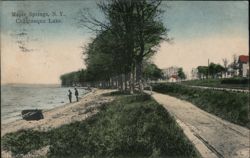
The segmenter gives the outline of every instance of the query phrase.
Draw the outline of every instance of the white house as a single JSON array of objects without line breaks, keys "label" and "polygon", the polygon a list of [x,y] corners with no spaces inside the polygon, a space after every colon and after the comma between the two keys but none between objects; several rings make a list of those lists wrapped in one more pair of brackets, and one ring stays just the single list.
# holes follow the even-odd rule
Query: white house
[{"label": "white house", "polygon": [[168,79],[172,77],[173,75],[178,76],[178,71],[179,67],[173,66],[170,67],[162,69],[162,71],[164,75],[164,77],[166,77]]},{"label": "white house", "polygon": [[239,68],[239,75],[242,77],[248,77],[249,75],[249,56],[245,55],[240,55],[238,60]]},{"label": "white house", "polygon": [[198,72],[198,69],[197,68],[193,68],[191,71],[191,78],[189,79],[194,80],[199,78]]}]

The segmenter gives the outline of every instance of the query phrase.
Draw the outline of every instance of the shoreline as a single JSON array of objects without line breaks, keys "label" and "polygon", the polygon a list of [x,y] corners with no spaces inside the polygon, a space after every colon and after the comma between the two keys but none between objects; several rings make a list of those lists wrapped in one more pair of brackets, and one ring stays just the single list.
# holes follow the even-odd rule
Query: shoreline
[{"label": "shoreline", "polygon": [[8,133],[15,132],[21,130],[34,129],[32,130],[46,131],[51,129],[52,128],[56,128],[61,126],[62,125],[72,123],[72,122],[85,120],[88,117],[98,112],[95,110],[90,112],[86,112],[86,108],[90,106],[96,106],[96,105],[104,102],[108,102],[112,100],[112,97],[102,97],[102,94],[107,93],[113,91],[111,90],[93,89],[93,90],[89,92],[80,99],[79,102],[66,103],[66,104],[51,109],[43,110],[44,119],[43,119],[36,121],[29,121],[23,120],[23,119],[4,124],[1,123],[1,137]]},{"label": "shoreline", "polygon": [[[31,85],[25,86],[18,84],[16,85],[18,86],[7,85],[3,87],[1,87],[1,90],[5,93],[0,97],[2,98],[1,105],[1,124],[8,124],[22,119],[22,115],[21,112],[22,110],[33,109],[40,109],[44,112],[58,107],[64,106],[69,103],[68,94],[68,89],[72,89],[75,87],[60,87],[58,86],[54,87],[50,85],[48,86],[43,86]],[[77,87],[78,89],[79,95],[79,99],[83,98],[86,95],[90,92],[90,90],[84,87]],[[76,100],[73,94],[72,99],[73,103]]]}]

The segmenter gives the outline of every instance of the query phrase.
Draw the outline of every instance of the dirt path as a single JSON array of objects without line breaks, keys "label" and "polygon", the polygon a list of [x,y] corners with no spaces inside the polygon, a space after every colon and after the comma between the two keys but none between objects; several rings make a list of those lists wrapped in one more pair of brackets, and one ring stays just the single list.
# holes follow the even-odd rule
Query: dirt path
[{"label": "dirt path", "polygon": [[176,119],[178,124],[182,127],[184,132],[197,148],[203,157],[212,157],[235,158],[249,158],[250,146],[249,147],[250,141],[249,137],[250,131],[246,128],[233,124],[221,119],[198,108],[194,105],[186,101],[181,100],[170,96],[154,92],[152,95],[155,100],[159,103],[163,105]]}]

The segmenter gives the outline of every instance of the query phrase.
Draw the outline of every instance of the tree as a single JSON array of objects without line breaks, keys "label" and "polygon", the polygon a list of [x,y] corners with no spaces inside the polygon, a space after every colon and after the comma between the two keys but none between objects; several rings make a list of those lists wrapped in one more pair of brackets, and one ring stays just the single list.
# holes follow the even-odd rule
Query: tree
[{"label": "tree", "polygon": [[[141,82],[142,81],[142,77],[143,61],[148,55],[153,55],[156,51],[155,49],[162,40],[169,40],[166,33],[167,31],[163,24],[161,20],[158,20],[162,12],[163,11],[158,8],[161,3],[162,2],[157,0],[149,2],[145,0],[140,0],[142,1],[135,1],[135,15],[136,23],[135,27],[136,35],[136,47],[138,50],[138,52],[136,52],[136,76],[137,82]],[[143,86],[139,88],[142,90]]]},{"label": "tree", "polygon": [[208,68],[209,70],[209,72],[212,77],[213,78],[217,78],[215,77],[221,76],[222,72],[225,70],[224,67],[219,64],[210,63]]},{"label": "tree", "polygon": [[215,69],[217,77],[220,77],[218,76],[222,77],[222,73],[225,72],[225,68],[221,65],[220,64],[216,64],[216,68],[215,66],[216,71]]},{"label": "tree", "polygon": [[144,63],[143,76],[146,80],[153,80],[155,81],[159,79],[163,79],[164,77],[162,70],[158,68],[155,64],[150,63],[146,63],[145,65]]},{"label": "tree", "polygon": [[200,79],[204,79],[205,77],[208,78],[208,67],[206,66],[199,66],[197,67],[198,71],[198,74]]},{"label": "tree", "polygon": [[74,71],[76,72],[72,72],[64,74],[60,76],[61,82],[62,85],[65,86],[72,86],[76,85],[80,83],[80,75],[81,71]]},{"label": "tree", "polygon": [[91,73],[94,78],[91,80],[96,81],[105,81],[100,84],[105,84],[103,85],[107,86],[107,81],[109,81],[111,77],[118,74],[118,72],[124,72],[126,67],[128,65],[126,60],[122,60],[124,56],[123,50],[119,45],[118,41],[114,41],[115,39],[112,34],[108,31],[104,31],[99,33],[95,39],[85,48],[84,54],[86,55],[85,62],[86,63],[88,72]]},{"label": "tree", "polygon": [[[149,1],[145,0],[140,0],[136,1],[132,0],[111,0],[107,2],[99,3],[98,5],[100,9],[104,14],[106,18],[106,22],[99,21],[91,16],[87,17],[86,18],[86,14],[82,14],[80,21],[85,27],[89,28],[94,31],[99,32],[103,32],[108,31],[112,36],[113,40],[112,40],[115,44],[118,43],[121,49],[115,49],[116,51],[112,51],[115,47],[111,47],[115,45],[114,44],[108,49],[113,52],[111,57],[115,57],[118,59],[122,59],[126,61],[123,67],[116,66],[120,69],[121,74],[123,71],[125,74],[130,71],[130,90],[132,94],[134,90],[135,81],[141,83],[142,79],[143,60],[144,61],[155,53],[156,49],[160,42],[164,39],[168,39],[166,33],[167,31],[163,25],[162,21],[159,18],[162,12],[159,7],[161,1],[157,0],[153,0]],[[144,87],[140,87],[141,91]],[[138,84],[141,86],[143,84]]]},{"label": "tree", "polygon": [[210,75],[214,78],[215,78],[216,72],[216,64],[212,63],[210,63],[208,67],[209,72],[209,76]]},{"label": "tree", "polygon": [[179,68],[177,73],[179,78],[182,80],[187,78],[186,77],[185,73],[184,73],[182,68]]},{"label": "tree", "polygon": [[236,70],[238,69],[238,64],[237,59],[238,61],[238,57],[235,53],[233,56],[233,60],[232,64],[231,64],[233,69]]}]

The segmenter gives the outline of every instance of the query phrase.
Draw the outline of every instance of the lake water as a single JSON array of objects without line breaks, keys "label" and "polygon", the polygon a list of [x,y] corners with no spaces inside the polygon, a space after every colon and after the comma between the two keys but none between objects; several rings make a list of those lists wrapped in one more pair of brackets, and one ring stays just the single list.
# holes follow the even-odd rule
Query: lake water
[{"label": "lake water", "polygon": [[[72,87],[65,87],[46,85],[48,86],[22,85],[2,85],[1,88],[1,118],[2,124],[8,123],[19,119],[22,119],[21,115],[21,111],[25,109],[39,109],[46,110],[61,106],[67,103],[69,103],[68,94],[68,90],[71,89],[72,95],[72,102],[76,101],[76,99],[74,95],[74,88]],[[79,93],[80,97],[87,93],[87,91],[82,88],[77,88]]]}]

